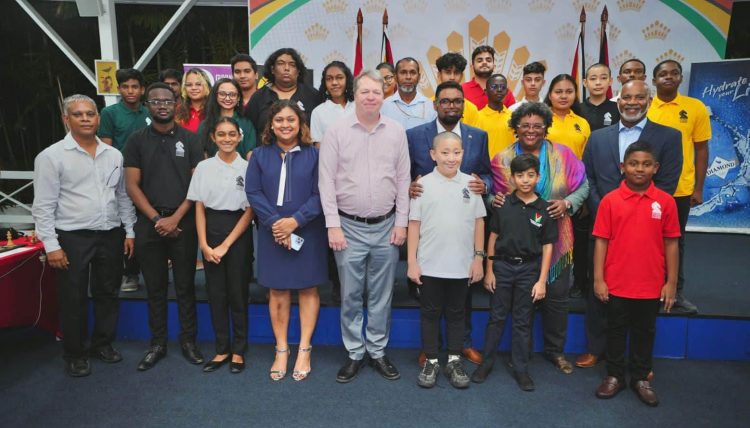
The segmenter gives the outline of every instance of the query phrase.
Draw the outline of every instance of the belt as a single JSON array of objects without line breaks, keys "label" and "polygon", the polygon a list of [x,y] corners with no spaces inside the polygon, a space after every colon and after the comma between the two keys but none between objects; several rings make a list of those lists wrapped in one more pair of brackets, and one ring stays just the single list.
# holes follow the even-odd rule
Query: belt
[{"label": "belt", "polygon": [[512,257],[500,255],[495,255],[497,256],[488,257],[492,260],[499,260],[504,261],[508,263],[516,265],[520,265],[526,263],[538,261],[539,256],[529,257]]},{"label": "belt", "polygon": [[351,220],[367,224],[375,224],[380,223],[389,218],[395,213],[395,206],[386,214],[381,216],[373,217],[361,217],[349,214],[344,212],[340,210],[338,211],[339,215],[340,215]]}]

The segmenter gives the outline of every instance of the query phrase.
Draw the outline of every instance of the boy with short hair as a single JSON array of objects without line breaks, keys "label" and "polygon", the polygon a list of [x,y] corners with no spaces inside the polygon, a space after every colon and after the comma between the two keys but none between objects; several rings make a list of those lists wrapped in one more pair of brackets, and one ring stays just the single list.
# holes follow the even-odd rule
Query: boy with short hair
[{"label": "boy with short hair", "polygon": [[453,387],[468,388],[470,381],[461,362],[464,334],[465,301],[468,287],[482,278],[482,260],[484,256],[484,219],[486,212],[481,196],[470,191],[468,186],[472,179],[471,175],[460,172],[463,150],[460,137],[452,132],[446,131],[435,136],[430,154],[437,165],[434,170],[420,179],[423,189],[422,197],[411,199],[407,240],[408,250],[408,277],[422,288],[420,301],[422,342],[427,359],[418,377],[418,386],[431,389],[436,383],[440,366],[438,362],[440,317],[445,314],[448,357],[445,373]]},{"label": "boy with short hair", "polygon": [[675,300],[679,254],[678,243],[680,232],[676,203],[670,195],[654,186],[652,179],[659,167],[649,143],[638,140],[626,149],[622,166],[625,179],[618,188],[601,199],[593,232],[597,239],[594,254],[594,291],[597,298],[607,304],[607,375],[595,392],[600,399],[612,398],[625,387],[624,379],[626,364],[625,357],[626,345],[630,350],[630,385],[641,401],[650,406],[657,406],[659,401],[647,378],[652,368],[652,358],[656,321],[660,302],[664,302],[665,312],[670,312]]},{"label": "boy with short hair", "polygon": [[522,72],[522,84],[524,91],[524,97],[509,107],[510,112],[514,111],[523,104],[527,102],[542,102],[540,95],[545,83],[544,75],[546,71],[546,67],[541,63],[536,61],[525,65]]},{"label": "boy with short hair", "polygon": [[582,116],[586,119],[590,126],[592,132],[599,129],[618,123],[620,116],[617,103],[607,98],[608,91],[613,81],[610,68],[606,64],[597,63],[587,68],[583,83],[588,91],[588,96],[581,105],[581,110]]},{"label": "boy with short hair", "polygon": [[492,294],[490,304],[490,315],[485,334],[485,346],[482,363],[472,375],[471,380],[477,383],[484,382],[492,369],[497,348],[501,340],[507,315],[512,314],[512,344],[511,357],[515,380],[523,391],[534,391],[534,384],[527,371],[531,341],[531,328],[534,309],[532,304],[544,298],[554,243],[558,240],[557,222],[551,218],[547,210],[548,203],[534,191],[539,178],[540,162],[533,154],[520,154],[511,161],[511,178],[516,188],[501,207],[495,207],[491,217],[484,287]]}]

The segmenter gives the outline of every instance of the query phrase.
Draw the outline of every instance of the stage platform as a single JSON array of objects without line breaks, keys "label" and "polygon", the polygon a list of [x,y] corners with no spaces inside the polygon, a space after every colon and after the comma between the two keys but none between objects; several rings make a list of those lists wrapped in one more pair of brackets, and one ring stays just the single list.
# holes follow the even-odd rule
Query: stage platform
[{"label": "stage platform", "polygon": [[[747,254],[750,247],[750,235],[688,233],[685,271],[687,279],[685,295],[699,308],[699,314],[691,317],[674,314],[660,314],[657,324],[657,338],[654,352],[657,357],[750,361],[750,265]],[[391,337],[389,346],[403,348],[420,348],[420,338],[418,302],[409,296],[405,284],[405,262],[401,262],[397,274],[397,285],[394,292]],[[145,290],[142,285],[137,292],[121,293],[121,312],[118,335],[121,339],[144,340],[149,338]],[[331,345],[341,344],[338,306],[331,300],[331,284],[320,287],[321,311],[313,343]],[[273,338],[268,311],[265,289],[252,282],[250,290],[250,343],[273,343]],[[573,354],[585,352],[584,313],[584,299],[571,299],[566,352]],[[196,293],[198,301],[199,341],[209,341],[213,339],[203,271],[196,273]],[[484,290],[478,289],[474,291],[473,337],[475,346],[482,348],[489,296]],[[173,290],[170,289],[170,310],[169,327],[170,337],[176,337],[178,324]],[[293,342],[299,338],[297,307],[294,305],[289,340]],[[542,350],[539,317],[535,324],[535,350]],[[508,349],[510,334],[506,334],[501,349]]]}]

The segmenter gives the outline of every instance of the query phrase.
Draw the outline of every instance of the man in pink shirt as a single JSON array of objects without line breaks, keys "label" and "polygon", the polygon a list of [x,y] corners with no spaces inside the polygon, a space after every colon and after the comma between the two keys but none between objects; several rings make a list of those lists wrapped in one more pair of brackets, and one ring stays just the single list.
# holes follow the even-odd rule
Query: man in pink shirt
[{"label": "man in pink shirt", "polygon": [[[405,242],[409,203],[410,163],[405,130],[399,123],[380,114],[384,98],[384,81],[378,72],[368,70],[362,72],[354,81],[355,113],[340,120],[327,131],[321,144],[319,166],[319,189],[328,232],[329,245],[334,251],[341,282],[341,326],[343,342],[349,354],[347,363],[338,371],[337,382],[346,383],[354,379],[369,353],[371,363],[382,376],[391,381],[401,376],[385,354],[390,332],[391,301],[399,246]],[[367,289],[368,320],[364,337],[362,333],[363,321],[363,291]]]}]

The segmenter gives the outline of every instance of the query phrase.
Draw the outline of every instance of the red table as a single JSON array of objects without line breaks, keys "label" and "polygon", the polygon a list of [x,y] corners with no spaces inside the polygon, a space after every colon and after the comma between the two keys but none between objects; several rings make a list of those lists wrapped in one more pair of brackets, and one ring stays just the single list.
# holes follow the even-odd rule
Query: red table
[{"label": "red table", "polygon": [[[58,304],[57,300],[56,275],[54,270],[46,263],[42,264],[39,259],[40,255],[44,254],[42,243],[30,244],[28,238],[24,237],[14,240],[14,244],[29,244],[20,248],[21,252],[12,254],[0,253],[0,328],[26,326],[36,326],[59,336]],[[0,246],[6,243],[2,240]]]}]

